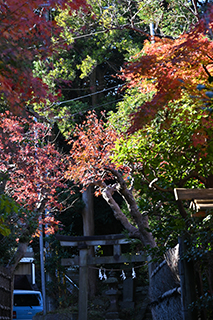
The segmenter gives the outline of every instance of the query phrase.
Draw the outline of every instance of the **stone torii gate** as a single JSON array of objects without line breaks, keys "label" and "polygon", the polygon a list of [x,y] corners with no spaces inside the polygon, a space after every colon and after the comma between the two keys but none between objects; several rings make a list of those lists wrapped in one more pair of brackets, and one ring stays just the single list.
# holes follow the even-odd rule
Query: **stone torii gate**
[{"label": "stone torii gate", "polygon": [[[61,246],[78,247],[79,251],[79,255],[74,258],[68,259],[62,259],[61,263],[64,266],[70,266],[79,265],[79,301],[78,303],[79,307],[78,320],[87,320],[88,293],[88,267],[94,265],[106,264],[139,262],[146,261],[147,257],[143,254],[131,255],[122,255],[121,250],[121,245],[131,243],[123,234],[110,234],[112,235],[88,236],[63,236],[57,235],[56,237],[60,242]],[[113,245],[113,256],[105,256],[95,257],[88,254],[89,248],[91,247],[98,246],[101,245],[101,246],[108,245]]]}]

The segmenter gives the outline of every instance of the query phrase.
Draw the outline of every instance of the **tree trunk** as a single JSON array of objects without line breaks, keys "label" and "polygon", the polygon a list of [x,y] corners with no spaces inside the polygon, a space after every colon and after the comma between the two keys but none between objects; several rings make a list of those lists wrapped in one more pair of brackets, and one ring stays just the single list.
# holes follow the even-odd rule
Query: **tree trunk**
[{"label": "tree trunk", "polygon": [[95,106],[97,103],[97,94],[95,94],[97,90],[96,87],[96,68],[94,68],[90,76],[90,88],[92,95],[93,93],[92,98],[92,106]]},{"label": "tree trunk", "polygon": [[[84,192],[82,196],[82,198],[85,204],[85,206],[82,213],[83,221],[83,232],[84,236],[90,236],[94,235],[94,216],[93,199],[92,188],[90,185]],[[88,286],[89,298],[95,297],[94,296],[96,292],[96,270],[91,268],[89,268],[88,273],[88,282],[89,280]],[[94,256],[94,249],[92,246],[88,251],[88,255]]]}]

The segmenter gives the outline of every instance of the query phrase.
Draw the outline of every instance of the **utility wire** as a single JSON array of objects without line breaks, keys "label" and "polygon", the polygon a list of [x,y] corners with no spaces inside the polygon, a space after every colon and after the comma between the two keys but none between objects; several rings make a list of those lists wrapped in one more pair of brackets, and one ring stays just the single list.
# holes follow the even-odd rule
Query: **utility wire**
[{"label": "utility wire", "polygon": [[98,91],[94,93],[90,93],[90,94],[75,98],[68,100],[57,102],[52,105],[45,108],[44,111],[46,111],[55,105],[59,106],[60,105],[66,103],[67,103],[78,100],[88,97],[90,97],[90,96],[105,92],[116,88],[120,88],[117,86],[113,86],[115,87],[111,87],[107,89],[104,89],[100,91]]},{"label": "utility wire", "polygon": [[[95,106],[91,106],[91,107],[85,110],[80,111],[70,114],[69,117],[74,117],[74,116],[79,114],[83,114],[89,111],[98,109],[104,106],[115,103],[119,102],[123,100],[123,98],[121,98],[116,100],[110,101],[110,102]],[[56,117],[53,118],[55,119],[66,119],[66,116],[60,117],[56,116]]]},{"label": "utility wire", "polygon": [[71,115],[75,115],[83,112],[84,113],[88,111],[100,108],[106,105],[107,105],[118,102],[123,100],[123,98],[118,99],[107,103],[106,103],[96,106],[92,106],[86,110],[84,111],[77,112]]},{"label": "utility wire", "polygon": [[[104,30],[94,32],[87,34],[80,35],[75,37],[73,37],[73,41],[74,40],[87,37],[95,35],[101,33],[107,33],[109,31],[114,29],[115,28],[112,28]],[[66,41],[66,40],[67,39],[63,40]]]},{"label": "utility wire", "polygon": [[55,103],[58,105],[69,102],[78,100],[88,97],[101,93],[106,92],[104,91],[108,91],[112,89],[118,88],[118,86],[115,86],[107,89],[103,89],[103,90],[92,93],[90,93],[90,94],[75,98],[72,99],[59,102]]},{"label": "utility wire", "polygon": [[[125,30],[126,27],[130,26],[130,24],[122,24],[124,25],[115,26],[104,30],[92,32],[93,33],[85,34],[73,37],[72,39],[75,40],[82,38],[90,37],[91,36],[101,33],[108,33],[110,31],[114,30],[118,30],[120,31]],[[63,42],[65,42],[68,40],[66,39],[61,40],[63,39],[57,41],[55,41],[59,43]],[[135,22],[134,25],[141,24],[141,22]]]}]

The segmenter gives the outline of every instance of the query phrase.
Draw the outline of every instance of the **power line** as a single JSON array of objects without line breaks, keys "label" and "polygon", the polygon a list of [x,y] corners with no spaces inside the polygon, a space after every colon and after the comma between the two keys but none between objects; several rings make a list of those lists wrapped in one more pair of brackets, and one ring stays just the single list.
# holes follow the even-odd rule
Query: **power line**
[{"label": "power line", "polygon": [[108,91],[119,87],[117,86],[112,87],[107,89],[104,88],[103,90],[94,92],[95,93],[90,93],[90,94],[75,98],[68,100],[62,101],[57,103],[58,105],[69,102],[78,100],[88,97],[101,93],[106,92],[104,91]]},{"label": "power line", "polygon": [[[81,113],[82,114],[92,110],[95,110],[104,106],[115,103],[119,102],[123,100],[123,98],[122,98],[112,101],[99,105],[95,106],[91,106],[91,107],[85,110],[79,111],[71,114],[68,116],[72,117],[76,115]],[[60,117],[56,116],[55,118],[54,116],[54,119],[58,119],[56,118],[62,119],[66,118],[66,116],[62,117]]]},{"label": "power line", "polygon": [[116,88],[120,88],[117,86],[113,86],[115,87],[109,87],[111,88],[100,90],[102,91],[98,91],[94,93],[90,93],[90,94],[75,98],[68,100],[57,102],[55,103],[51,106],[44,109],[46,110],[43,111],[46,111],[52,107],[52,106],[57,105],[58,106],[62,104],[67,103],[78,100],[88,97],[90,97],[90,96],[105,92]]},{"label": "power line", "polygon": [[[86,110],[82,111],[81,112],[82,113],[84,113],[91,110],[96,109],[97,109],[106,105],[107,105],[118,102],[123,100],[123,98],[118,99],[113,101],[109,101],[111,102],[106,103],[96,106],[92,106]],[[73,116],[80,113],[80,112],[75,112],[77,113],[75,113],[70,116]]]},{"label": "power line", "polygon": [[[82,38],[84,38],[95,35],[101,33],[108,33],[108,32],[113,30],[117,30],[121,31],[125,29],[125,27],[127,27],[131,25],[129,24],[122,24],[124,25],[115,26],[104,30],[92,32],[93,33],[85,34],[73,37],[72,39],[75,40]],[[67,39],[65,39],[57,41],[59,43],[67,41]],[[134,25],[141,24],[141,22],[135,22]]]},{"label": "power line", "polygon": [[[106,33],[111,30],[113,30],[113,28],[109,28],[111,29],[101,30],[103,31],[98,31],[87,34],[80,35],[75,37],[73,37],[73,41],[74,40],[87,37],[101,33]],[[65,38],[64,42],[66,40]]]}]

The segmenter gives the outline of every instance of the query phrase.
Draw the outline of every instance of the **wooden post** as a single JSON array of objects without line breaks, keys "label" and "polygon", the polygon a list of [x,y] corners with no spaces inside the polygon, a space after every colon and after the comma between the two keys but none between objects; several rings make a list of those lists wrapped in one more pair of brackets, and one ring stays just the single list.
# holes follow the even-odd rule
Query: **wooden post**
[{"label": "wooden post", "polygon": [[85,205],[85,206],[82,213],[83,221],[83,232],[84,236],[90,236],[94,235],[94,212],[92,188],[90,185],[83,193],[82,195],[82,199]]},{"label": "wooden post", "polygon": [[[84,236],[93,236],[94,234],[94,209],[93,198],[92,187],[90,186],[83,192],[82,199],[85,204],[85,206],[82,213],[83,221],[83,232]],[[91,298],[95,296],[96,290],[96,270],[91,268],[87,270],[89,274],[88,277],[88,284],[89,298]],[[88,255],[94,257],[94,248],[92,245],[88,250]]]},{"label": "wooden post", "polygon": [[197,310],[195,309],[193,310],[189,308],[189,306],[192,302],[196,300],[196,293],[195,284],[194,273],[194,269],[193,260],[189,261],[188,262],[186,258],[184,258],[184,254],[186,253],[188,248],[188,244],[187,243],[189,239],[186,235],[182,235],[179,239],[179,252],[180,256],[179,267],[180,280],[181,288],[181,298],[182,308],[183,320],[196,320],[197,318]]},{"label": "wooden post", "polygon": [[78,311],[78,320],[87,320],[87,315],[88,297],[88,269],[87,262],[88,252],[87,245],[82,243],[79,247],[79,292]]},{"label": "wooden post", "polygon": [[117,257],[119,258],[121,254],[121,245],[120,244],[117,244],[113,245],[113,255],[116,260],[116,256]]}]

